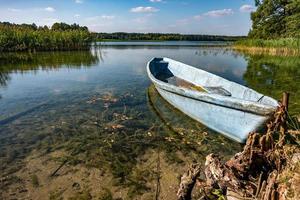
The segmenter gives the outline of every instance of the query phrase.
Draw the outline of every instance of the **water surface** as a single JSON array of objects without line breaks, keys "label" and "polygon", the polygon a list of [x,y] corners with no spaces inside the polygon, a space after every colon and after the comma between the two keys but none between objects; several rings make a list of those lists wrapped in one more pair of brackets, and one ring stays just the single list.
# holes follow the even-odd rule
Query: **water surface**
[{"label": "water surface", "polygon": [[209,153],[217,153],[226,159],[230,157],[241,149],[241,145],[232,141],[185,116],[162,99],[151,84],[146,74],[146,64],[151,58],[166,56],[216,74],[230,80],[247,86],[279,100],[283,91],[289,91],[291,95],[290,113],[294,116],[299,114],[300,62],[299,57],[289,57],[254,55],[247,55],[236,52],[227,47],[171,46],[123,45],[94,47],[91,51],[43,53],[30,54],[26,53],[0,54],[0,178],[0,198],[15,198],[26,197],[35,199],[47,196],[51,199],[90,196],[97,198],[111,195],[115,198],[130,199],[152,199],[158,196],[161,199],[174,199],[181,174],[185,171],[188,165],[196,161],[203,162]]},{"label": "water surface", "polygon": [[233,42],[215,41],[128,41],[112,42],[106,41],[108,42],[100,42],[96,43],[99,45],[106,46],[149,46],[165,46],[163,47],[170,46],[181,46],[179,47],[188,46],[212,46],[226,46],[231,44]]}]

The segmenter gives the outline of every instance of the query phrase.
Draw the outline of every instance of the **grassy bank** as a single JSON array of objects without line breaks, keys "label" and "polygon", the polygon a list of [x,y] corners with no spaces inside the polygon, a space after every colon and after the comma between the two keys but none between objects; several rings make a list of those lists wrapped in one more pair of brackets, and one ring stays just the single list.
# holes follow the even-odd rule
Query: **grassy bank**
[{"label": "grassy bank", "polygon": [[5,22],[0,24],[0,52],[30,51],[70,50],[86,49],[89,48],[92,38],[91,34],[86,27],[81,27],[76,24],[69,25],[64,23],[57,23],[53,24],[51,28],[46,26],[42,27],[38,27],[34,24],[13,24]]},{"label": "grassy bank", "polygon": [[278,39],[273,39],[269,40],[259,39],[249,39],[239,40],[235,42],[233,47],[236,49],[249,52],[258,53],[268,53],[274,55],[291,55],[300,54],[300,38],[282,38]]}]

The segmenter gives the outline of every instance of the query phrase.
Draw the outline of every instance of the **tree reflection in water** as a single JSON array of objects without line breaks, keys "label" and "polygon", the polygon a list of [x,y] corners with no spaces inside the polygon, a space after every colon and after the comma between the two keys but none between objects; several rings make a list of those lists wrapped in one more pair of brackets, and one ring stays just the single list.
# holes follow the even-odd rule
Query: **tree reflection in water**
[{"label": "tree reflection in water", "polygon": [[285,91],[290,93],[290,102],[289,109],[291,115],[295,115],[300,113],[300,67],[300,57],[296,56],[282,56],[260,55],[247,55],[246,58],[248,61],[248,66],[244,76],[247,85],[251,88],[271,97],[278,99],[282,98],[282,93]]}]

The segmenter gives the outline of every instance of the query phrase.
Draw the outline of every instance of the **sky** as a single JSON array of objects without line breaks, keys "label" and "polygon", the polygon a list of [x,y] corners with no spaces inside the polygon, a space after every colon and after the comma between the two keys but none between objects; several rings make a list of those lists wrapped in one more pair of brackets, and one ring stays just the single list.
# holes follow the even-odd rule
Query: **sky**
[{"label": "sky", "polygon": [[150,32],[191,34],[235,35],[247,35],[251,26],[250,13],[255,10],[254,4],[254,0],[0,0],[0,21],[16,23],[34,23],[38,25],[45,25],[50,26],[55,22],[77,23],[88,27],[90,31],[101,32],[141,32],[145,33]]}]

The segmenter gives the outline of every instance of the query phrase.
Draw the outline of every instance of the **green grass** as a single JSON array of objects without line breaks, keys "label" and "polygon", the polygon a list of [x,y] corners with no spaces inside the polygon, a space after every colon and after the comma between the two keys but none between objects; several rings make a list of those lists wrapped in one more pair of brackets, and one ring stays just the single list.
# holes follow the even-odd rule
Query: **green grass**
[{"label": "green grass", "polygon": [[235,42],[235,46],[248,47],[270,48],[280,48],[285,49],[285,48],[297,50],[300,50],[300,38],[282,38],[278,39],[272,39],[268,40],[260,39],[249,39],[239,40]]}]

